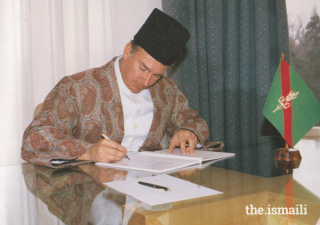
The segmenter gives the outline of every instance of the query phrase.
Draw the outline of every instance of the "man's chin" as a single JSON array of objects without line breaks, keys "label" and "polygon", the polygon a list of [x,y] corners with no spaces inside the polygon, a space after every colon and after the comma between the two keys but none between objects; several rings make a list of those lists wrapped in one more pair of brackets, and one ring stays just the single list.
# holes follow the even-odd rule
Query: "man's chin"
[{"label": "man's chin", "polygon": [[131,92],[135,94],[139,94],[141,91],[142,90],[138,91],[132,91],[131,89]]},{"label": "man's chin", "polygon": [[131,92],[135,94],[141,93],[140,92],[144,89],[135,88],[130,90],[132,91]]},{"label": "man's chin", "polygon": [[133,86],[135,87],[130,89],[132,93],[137,94],[146,89],[148,88],[144,87],[141,87]]}]

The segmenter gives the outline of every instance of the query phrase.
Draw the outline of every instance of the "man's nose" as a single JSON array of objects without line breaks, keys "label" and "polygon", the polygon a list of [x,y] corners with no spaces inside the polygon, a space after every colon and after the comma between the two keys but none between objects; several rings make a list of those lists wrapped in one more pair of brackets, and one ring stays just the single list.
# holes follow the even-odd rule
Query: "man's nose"
[{"label": "man's nose", "polygon": [[143,85],[146,87],[148,87],[150,83],[152,76],[152,75],[153,74],[149,73],[147,74],[146,74],[145,78],[144,76]]}]

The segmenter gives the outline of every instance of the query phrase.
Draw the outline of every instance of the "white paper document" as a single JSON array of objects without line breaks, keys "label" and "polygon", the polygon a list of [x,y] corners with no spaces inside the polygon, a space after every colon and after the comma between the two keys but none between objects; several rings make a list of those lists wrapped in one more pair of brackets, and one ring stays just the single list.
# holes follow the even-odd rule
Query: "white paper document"
[{"label": "white paper document", "polygon": [[[197,158],[201,159],[202,162],[207,161],[225,158],[231,157],[235,156],[235,153],[219,152],[210,151],[196,150],[194,151],[194,155],[183,155],[180,149],[179,148],[175,148],[174,151],[169,155],[174,155],[186,157]],[[169,154],[168,151],[168,149],[164,149],[159,151],[155,152],[158,154]]]},{"label": "white paper document", "polygon": [[197,150],[193,156],[189,155],[185,156],[178,152],[181,149],[175,149],[173,153],[169,154],[167,149],[162,151],[154,152],[141,152],[137,154],[130,155],[130,160],[123,158],[119,162],[111,163],[99,162],[95,165],[110,167],[128,169],[144,171],[156,173],[163,173],[175,170],[193,165],[202,163],[202,161],[206,161],[213,160],[230,157],[234,156],[234,153],[215,152],[203,151]]},{"label": "white paper document", "polygon": [[[106,185],[123,193],[131,196],[151,206],[180,201],[190,199],[197,198],[214,195],[220,194],[224,193],[218,191],[201,186],[184,180],[167,175],[159,175],[157,176],[148,177],[134,180],[110,182],[105,183]],[[166,187],[171,189],[170,191],[166,191],[142,185],[137,182],[141,181]]]}]

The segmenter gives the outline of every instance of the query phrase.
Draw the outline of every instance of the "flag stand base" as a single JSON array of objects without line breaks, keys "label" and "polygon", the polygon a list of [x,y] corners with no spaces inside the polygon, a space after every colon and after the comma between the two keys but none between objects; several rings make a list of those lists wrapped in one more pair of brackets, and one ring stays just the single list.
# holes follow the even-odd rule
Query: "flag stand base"
[{"label": "flag stand base", "polygon": [[278,148],[275,153],[273,159],[277,161],[288,161],[286,162],[299,161],[300,159],[300,162],[302,158],[298,149],[294,149],[290,148],[291,149],[283,148]]},{"label": "flag stand base", "polygon": [[301,161],[302,160],[286,161],[282,161],[274,160],[275,164],[278,169],[285,170],[287,174],[294,169],[299,168]]}]

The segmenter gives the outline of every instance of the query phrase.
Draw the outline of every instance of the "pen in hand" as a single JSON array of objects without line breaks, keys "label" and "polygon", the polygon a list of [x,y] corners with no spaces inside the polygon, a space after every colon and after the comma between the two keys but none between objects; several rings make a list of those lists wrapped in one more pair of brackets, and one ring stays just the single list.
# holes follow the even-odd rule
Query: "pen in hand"
[{"label": "pen in hand", "polygon": [[154,184],[144,182],[140,181],[137,183],[139,184],[150,187],[158,189],[161,189],[166,191],[170,191],[170,188],[169,188],[162,186]]},{"label": "pen in hand", "polygon": [[[106,139],[109,140],[110,140],[109,137],[104,134],[101,134],[101,137]],[[125,157],[129,160],[131,159],[126,155]]]}]

